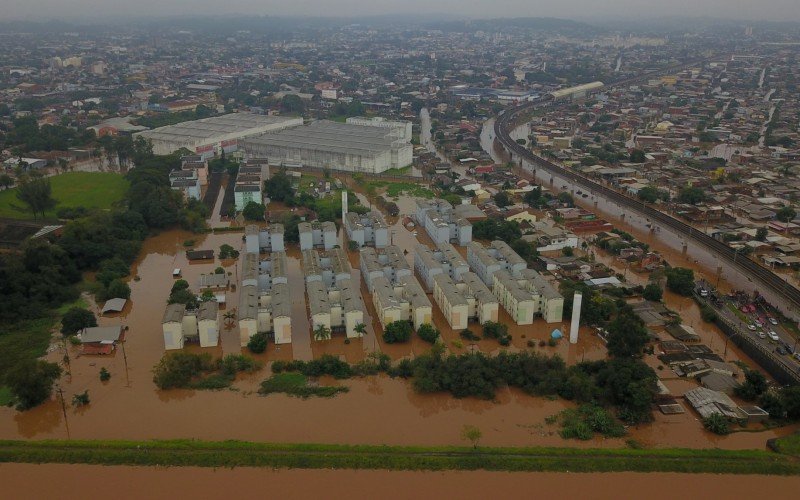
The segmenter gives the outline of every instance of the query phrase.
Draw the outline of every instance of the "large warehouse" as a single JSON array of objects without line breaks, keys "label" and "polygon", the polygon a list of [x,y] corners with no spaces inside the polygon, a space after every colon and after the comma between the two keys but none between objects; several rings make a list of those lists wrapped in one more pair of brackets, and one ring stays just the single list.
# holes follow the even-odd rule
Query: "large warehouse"
[{"label": "large warehouse", "polygon": [[154,154],[169,154],[182,148],[186,148],[196,153],[211,156],[223,147],[227,153],[235,150],[239,141],[244,138],[269,132],[276,132],[291,127],[303,125],[303,118],[260,115],[249,113],[232,113],[158,128],[134,134],[134,137],[143,137],[152,141]]},{"label": "large warehouse", "polygon": [[413,148],[409,141],[400,138],[392,128],[341,123],[323,120],[314,122],[307,126],[291,128],[239,141],[239,147],[244,150],[247,157],[269,158],[270,164],[300,164],[304,166],[354,172],[379,173],[392,168],[402,168],[412,164]]}]

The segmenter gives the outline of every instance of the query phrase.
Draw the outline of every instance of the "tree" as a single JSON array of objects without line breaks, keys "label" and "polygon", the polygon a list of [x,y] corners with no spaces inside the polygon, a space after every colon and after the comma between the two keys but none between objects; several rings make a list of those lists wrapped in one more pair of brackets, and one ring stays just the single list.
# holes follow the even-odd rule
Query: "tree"
[{"label": "tree", "polygon": [[291,181],[285,171],[281,170],[272,175],[264,184],[265,186],[265,191],[271,200],[284,202],[294,197]]},{"label": "tree", "polygon": [[245,219],[249,221],[265,221],[265,215],[266,207],[262,204],[250,200],[244,208],[242,212]]},{"label": "tree", "polygon": [[57,364],[44,361],[28,359],[20,362],[6,374],[5,383],[16,398],[18,410],[23,411],[39,405],[50,397],[54,381],[60,377],[62,370]]},{"label": "tree", "polygon": [[199,302],[197,296],[193,293],[187,289],[179,290],[171,294],[168,300],[168,304],[173,304],[177,303],[186,305],[187,309],[195,309],[199,307]]},{"label": "tree", "polygon": [[87,405],[91,402],[88,394],[88,390],[86,390],[82,393],[74,394],[72,401],[72,406],[79,407]]},{"label": "tree", "polygon": [[653,186],[646,186],[638,190],[637,195],[639,199],[648,203],[656,203],[660,199],[668,199],[668,194],[664,191],[659,189]]},{"label": "tree", "polygon": [[705,201],[706,197],[704,190],[698,187],[683,187],[679,192],[677,199],[679,202],[689,204],[696,205]]},{"label": "tree", "polygon": [[776,219],[782,222],[786,223],[790,222],[796,218],[797,214],[795,209],[790,206],[785,206],[781,208],[776,212]]},{"label": "tree", "polygon": [[661,301],[663,295],[663,291],[661,287],[656,283],[652,282],[647,284],[643,291],[643,298],[647,300],[656,302]]},{"label": "tree", "polygon": [[645,326],[642,322],[631,310],[626,308],[621,310],[613,321],[607,326],[608,336],[608,343],[607,345],[609,354],[617,358],[622,358],[639,357],[648,341],[649,337]]},{"label": "tree", "polygon": [[524,196],[523,201],[530,206],[535,208],[539,208],[542,204],[542,193],[541,186],[536,185],[532,190],[527,192]]},{"label": "tree", "polygon": [[646,159],[645,152],[641,150],[637,149],[633,149],[630,154],[629,158],[631,163],[645,163]]},{"label": "tree", "polygon": [[31,179],[27,178],[20,183],[16,194],[18,199],[27,205],[36,219],[38,214],[45,218],[45,212],[55,207],[56,202],[52,195],[52,189],[49,180],[45,178],[37,178]]},{"label": "tree", "polygon": [[232,247],[232,245],[224,244],[220,246],[218,257],[221,259],[232,259],[238,258],[239,252]]},{"label": "tree", "polygon": [[306,107],[304,101],[299,96],[292,94],[288,94],[283,97],[281,101],[280,105],[282,112],[288,113],[292,113],[301,114],[305,111]]},{"label": "tree", "polygon": [[97,326],[97,321],[95,315],[89,310],[77,307],[71,307],[62,318],[62,324],[61,333],[65,336],[73,335],[85,328]]},{"label": "tree", "polygon": [[179,279],[174,282],[170,293],[173,294],[176,292],[183,290],[187,290],[189,287],[189,282],[183,279]]},{"label": "tree", "polygon": [[574,254],[574,249],[571,247],[566,247],[562,248],[562,255],[566,257],[572,257]]},{"label": "tree", "polygon": [[431,344],[436,343],[440,336],[440,331],[430,324],[426,323],[419,327],[417,331],[417,335],[423,340]]},{"label": "tree", "polygon": [[129,299],[131,292],[130,288],[128,284],[119,279],[114,279],[110,284],[106,293],[107,298],[118,298]]},{"label": "tree", "polygon": [[100,380],[104,382],[110,380],[111,376],[110,372],[104,367],[102,367],[99,373],[99,376]]},{"label": "tree", "polygon": [[7,189],[14,184],[14,182],[13,178],[9,175],[5,173],[1,174],[0,175],[0,187]]},{"label": "tree", "polygon": [[800,386],[789,386],[791,387],[786,387],[781,390],[781,396],[786,412],[787,419],[796,420],[800,420]]},{"label": "tree", "polygon": [[314,339],[319,341],[326,340],[331,340],[331,332],[330,328],[323,324],[320,324],[314,331]]},{"label": "tree", "polygon": [[768,233],[768,229],[765,227],[759,227],[756,231],[755,239],[758,241],[765,241],[767,237]]},{"label": "tree", "polygon": [[745,375],[745,381],[739,386],[734,389],[734,393],[741,398],[748,401],[755,401],[767,390],[768,386],[765,376],[760,372],[756,370],[746,370]]},{"label": "tree", "polygon": [[473,447],[473,449],[477,449],[479,442],[482,437],[482,431],[478,427],[470,425],[464,425],[462,429],[461,435],[462,439],[471,443]]},{"label": "tree", "polygon": [[250,337],[247,347],[252,353],[259,354],[265,352],[267,348],[268,342],[267,332],[259,332]]},{"label": "tree", "polygon": [[357,333],[362,336],[366,333],[366,325],[363,323],[359,323],[355,325],[354,330]]},{"label": "tree", "polygon": [[413,330],[411,322],[406,320],[390,322],[386,327],[383,336],[383,340],[388,344],[407,342],[411,337],[412,331]]},{"label": "tree", "polygon": [[674,293],[687,297],[692,295],[694,288],[694,272],[690,269],[678,267],[673,267],[666,270],[665,272],[667,279],[667,288]]},{"label": "tree", "polygon": [[506,191],[499,191],[494,197],[494,201],[497,206],[502,208],[511,205],[512,203],[511,197],[509,195]]}]

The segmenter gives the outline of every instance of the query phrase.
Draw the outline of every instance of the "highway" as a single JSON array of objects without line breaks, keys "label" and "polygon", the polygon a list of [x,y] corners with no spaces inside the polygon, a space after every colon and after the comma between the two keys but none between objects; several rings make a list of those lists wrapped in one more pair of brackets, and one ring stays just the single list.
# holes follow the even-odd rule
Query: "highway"
[{"label": "highway", "polygon": [[[670,229],[674,233],[698,243],[716,256],[720,262],[725,262],[756,282],[760,283],[784,299],[789,306],[783,313],[797,321],[800,304],[800,290],[785,281],[768,269],[747,258],[737,254],[734,249],[686,223],[654,208],[591,179],[563,167],[554,162],[535,154],[513,140],[510,135],[511,130],[533,110],[542,107],[551,107],[559,105],[548,95],[513,108],[505,110],[498,115],[494,124],[496,137],[514,159],[520,159],[589,191],[595,196],[613,202],[629,211],[638,213],[657,224]],[[640,82],[661,74],[671,73],[697,64],[703,61],[692,61],[691,63],[672,66],[656,72],[650,72],[637,77],[614,82],[603,89],[625,86]]]}]

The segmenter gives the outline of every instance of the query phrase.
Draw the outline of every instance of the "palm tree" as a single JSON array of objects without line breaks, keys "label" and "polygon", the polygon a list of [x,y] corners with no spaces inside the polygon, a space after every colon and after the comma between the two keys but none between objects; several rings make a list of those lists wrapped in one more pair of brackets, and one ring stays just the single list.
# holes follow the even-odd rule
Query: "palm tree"
[{"label": "palm tree", "polygon": [[321,323],[314,331],[314,340],[329,340],[331,337],[331,333],[330,328]]},{"label": "palm tree", "polygon": [[354,327],[354,331],[360,335],[361,336],[363,336],[366,332],[366,325],[363,323],[359,323]]}]

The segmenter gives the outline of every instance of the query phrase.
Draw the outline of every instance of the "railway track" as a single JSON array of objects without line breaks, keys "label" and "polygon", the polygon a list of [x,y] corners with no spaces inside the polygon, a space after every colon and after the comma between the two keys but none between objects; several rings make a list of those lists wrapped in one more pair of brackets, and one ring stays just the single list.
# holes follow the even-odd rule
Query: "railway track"
[{"label": "railway track", "polygon": [[[543,107],[551,107],[557,104],[552,96],[548,95],[509,110],[505,110],[496,117],[494,128],[495,136],[508,152],[552,174],[568,180],[573,183],[643,215],[652,221],[704,246],[720,258],[752,278],[771,288],[796,308],[800,308],[800,290],[782,279],[770,270],[737,253],[734,249],[686,223],[639,201],[618,192],[594,180],[567,169],[545,158],[535,154],[511,138],[510,131],[517,125],[519,121],[535,109]],[[636,77],[628,78],[614,82],[603,88],[608,89],[637,83],[658,75],[673,72],[705,61],[706,59],[668,67],[662,70],[647,73]]]}]

